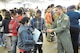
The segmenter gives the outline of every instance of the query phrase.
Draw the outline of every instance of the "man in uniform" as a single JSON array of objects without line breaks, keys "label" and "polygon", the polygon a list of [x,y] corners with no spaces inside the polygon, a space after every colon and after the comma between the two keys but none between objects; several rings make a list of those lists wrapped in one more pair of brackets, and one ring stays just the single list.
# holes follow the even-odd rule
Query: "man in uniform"
[{"label": "man in uniform", "polygon": [[65,53],[63,52],[68,53],[74,53],[73,50],[72,42],[71,41],[71,37],[69,29],[70,29],[70,24],[69,17],[65,14],[63,12],[63,7],[59,5],[57,7],[56,5],[55,12],[56,14],[57,12],[58,16],[54,22],[53,25],[53,29],[47,29],[47,33],[48,32],[52,33],[50,32],[56,32],[58,41],[58,53]]}]

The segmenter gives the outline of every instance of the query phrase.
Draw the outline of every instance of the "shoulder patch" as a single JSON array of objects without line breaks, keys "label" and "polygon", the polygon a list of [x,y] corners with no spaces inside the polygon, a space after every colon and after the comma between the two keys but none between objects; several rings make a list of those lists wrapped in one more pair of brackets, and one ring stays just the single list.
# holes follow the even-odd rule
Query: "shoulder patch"
[{"label": "shoulder patch", "polygon": [[64,20],[68,20],[70,19],[66,17],[65,19],[64,17]]},{"label": "shoulder patch", "polygon": [[65,24],[63,27],[64,28],[66,28]]}]

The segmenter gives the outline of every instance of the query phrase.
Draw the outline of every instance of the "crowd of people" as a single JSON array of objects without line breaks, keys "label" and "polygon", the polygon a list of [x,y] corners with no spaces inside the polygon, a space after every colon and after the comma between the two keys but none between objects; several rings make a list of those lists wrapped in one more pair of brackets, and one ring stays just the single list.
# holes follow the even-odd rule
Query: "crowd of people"
[{"label": "crowd of people", "polygon": [[[3,46],[7,49],[8,53],[16,53],[16,46],[18,46],[19,52],[22,53],[37,53],[37,49],[38,51],[38,53],[43,53],[42,47],[43,43],[43,33],[45,33],[46,37],[48,42],[52,42],[54,41],[53,38],[55,36],[51,36],[51,34],[55,35],[53,34],[56,33],[58,46],[58,53],[79,53],[78,50],[78,49],[80,45],[79,41],[80,41],[79,35],[80,29],[79,23],[80,15],[80,3],[76,6],[77,5],[72,5],[68,7],[67,8],[60,5],[55,6],[54,4],[49,5],[45,11],[44,13],[44,17],[42,19],[42,13],[43,11],[37,8],[33,9],[26,8],[26,9],[21,7],[20,9],[15,8],[13,9],[8,10],[4,9],[3,8],[0,12],[0,44],[1,48]],[[39,30],[41,32],[39,37],[38,41],[36,41],[33,39],[34,31],[35,29]]]}]

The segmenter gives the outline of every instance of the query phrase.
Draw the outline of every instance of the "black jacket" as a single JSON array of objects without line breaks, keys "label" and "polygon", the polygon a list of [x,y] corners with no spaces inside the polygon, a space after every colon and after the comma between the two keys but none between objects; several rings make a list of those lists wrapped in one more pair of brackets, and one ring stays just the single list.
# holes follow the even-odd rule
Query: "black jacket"
[{"label": "black jacket", "polygon": [[10,23],[11,18],[6,18],[4,19],[3,19],[2,23],[2,27],[4,27],[3,33],[4,32],[5,33],[9,33],[8,27],[9,21]]}]

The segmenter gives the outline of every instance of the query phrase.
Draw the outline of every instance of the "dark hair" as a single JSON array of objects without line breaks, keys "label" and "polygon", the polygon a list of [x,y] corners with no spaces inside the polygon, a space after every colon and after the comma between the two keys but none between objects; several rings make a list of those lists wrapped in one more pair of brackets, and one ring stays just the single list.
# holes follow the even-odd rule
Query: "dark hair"
[{"label": "dark hair", "polygon": [[47,9],[51,7],[50,4],[47,8]]},{"label": "dark hair", "polygon": [[18,9],[16,7],[13,9]]},{"label": "dark hair", "polygon": [[5,18],[11,18],[10,14],[7,10],[5,13]]},{"label": "dark hair", "polygon": [[36,13],[40,13],[41,15],[41,10],[37,10]]},{"label": "dark hair", "polygon": [[22,15],[22,11],[23,10],[19,9],[18,8],[17,13]]},{"label": "dark hair", "polygon": [[64,8],[60,5],[57,5],[56,8],[62,9]]},{"label": "dark hair", "polygon": [[54,7],[54,4],[51,4],[51,8]]},{"label": "dark hair", "polygon": [[29,18],[28,17],[24,17],[21,21],[21,22],[24,26],[25,22],[28,23],[29,22]]},{"label": "dark hair", "polygon": [[72,11],[70,10],[76,9],[75,5],[72,5],[68,7],[67,10],[68,11]]},{"label": "dark hair", "polygon": [[3,19],[1,15],[0,16],[0,21],[2,21],[2,19]]},{"label": "dark hair", "polygon": [[3,12],[4,12],[8,11],[5,9],[0,10]]},{"label": "dark hair", "polygon": [[75,8],[76,9],[75,5],[73,5],[69,6],[70,9],[74,9]]},{"label": "dark hair", "polygon": [[16,11],[14,10],[10,10],[10,14],[12,14],[16,15]]}]

